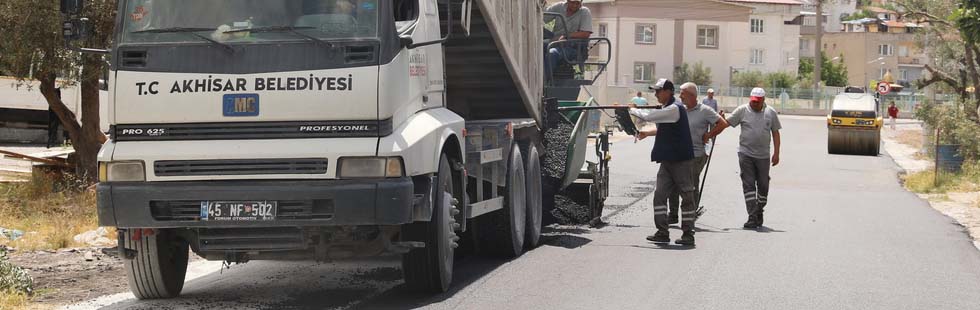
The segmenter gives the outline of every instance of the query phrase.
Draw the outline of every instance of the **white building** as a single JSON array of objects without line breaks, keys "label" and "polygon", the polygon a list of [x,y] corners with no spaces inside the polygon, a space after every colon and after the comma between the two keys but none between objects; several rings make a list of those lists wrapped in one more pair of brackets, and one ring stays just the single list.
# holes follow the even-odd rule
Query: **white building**
[{"label": "white building", "polygon": [[[801,25],[799,46],[800,48],[800,57],[815,57],[815,52],[818,48],[815,46],[816,24],[816,9],[815,0],[799,0],[803,3],[799,17],[794,23]],[[822,7],[823,27],[824,33],[834,33],[843,31],[842,19],[856,12],[857,12],[857,0],[837,0],[833,1],[824,1]]]},{"label": "white building", "polygon": [[585,0],[586,6],[592,10],[595,36],[609,38],[612,43],[610,67],[595,85],[621,87],[638,90],[646,90],[647,85],[659,78],[672,78],[675,67],[685,63],[692,65],[699,62],[711,69],[713,85],[729,85],[731,68],[747,67],[749,60],[749,16],[752,10],[750,6],[713,0]]},{"label": "white building", "polygon": [[786,72],[796,76],[798,69],[800,54],[800,25],[792,23],[802,9],[802,2],[795,0],[727,0],[731,2],[753,7],[749,20],[748,48],[749,54],[746,69],[751,71],[772,72]]}]

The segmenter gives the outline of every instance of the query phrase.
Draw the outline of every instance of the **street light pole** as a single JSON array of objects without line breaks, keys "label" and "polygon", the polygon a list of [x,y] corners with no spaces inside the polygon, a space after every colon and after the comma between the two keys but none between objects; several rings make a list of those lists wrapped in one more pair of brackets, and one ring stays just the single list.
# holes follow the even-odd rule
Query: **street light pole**
[{"label": "street light pole", "polygon": [[823,54],[822,47],[823,24],[822,19],[822,4],[823,0],[815,0],[816,4],[815,16],[816,22],[816,38],[815,42],[817,51],[815,56],[814,65],[814,91],[813,102],[814,108],[818,108],[820,104],[820,98],[822,94],[820,87],[822,68],[822,58]]}]

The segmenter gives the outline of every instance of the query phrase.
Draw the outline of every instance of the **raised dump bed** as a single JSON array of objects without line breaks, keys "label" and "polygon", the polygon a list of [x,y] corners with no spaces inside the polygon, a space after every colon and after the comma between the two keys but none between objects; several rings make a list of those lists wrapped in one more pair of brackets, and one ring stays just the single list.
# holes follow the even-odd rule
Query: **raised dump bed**
[{"label": "raised dump bed", "polygon": [[[542,8],[539,1],[519,0],[473,0],[473,7],[471,11],[470,32],[467,37],[462,27],[455,26],[452,38],[445,46],[447,84],[449,108],[469,120],[480,120],[514,118],[532,118],[540,123],[542,119],[543,75],[543,33]],[[460,8],[461,0],[452,0],[456,9]]]}]

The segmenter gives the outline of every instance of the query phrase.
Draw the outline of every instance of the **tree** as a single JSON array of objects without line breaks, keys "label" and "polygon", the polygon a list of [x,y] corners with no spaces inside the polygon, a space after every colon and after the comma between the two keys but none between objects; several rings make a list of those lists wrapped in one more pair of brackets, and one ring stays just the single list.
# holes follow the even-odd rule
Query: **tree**
[{"label": "tree", "polygon": [[[30,67],[34,68],[33,78],[40,83],[39,90],[71,138],[75,152],[68,161],[75,166],[76,172],[84,180],[95,181],[98,175],[97,155],[106,138],[100,129],[99,108],[99,78],[106,65],[101,55],[81,54],[67,50],[61,34],[62,17],[58,1],[14,0],[0,1],[0,33],[3,37],[0,46],[0,70],[17,78],[22,84],[29,77]],[[109,47],[116,12],[115,1],[105,0],[88,0],[83,14],[91,20],[91,35],[77,44],[88,47]],[[56,94],[57,87],[77,84],[80,88],[81,100],[81,123]]]},{"label": "tree", "polygon": [[765,74],[765,86],[774,88],[772,89],[785,88],[792,88],[796,79],[795,77],[788,73],[784,72],[773,72]]},{"label": "tree", "polygon": [[733,78],[732,85],[740,87],[766,87],[766,79],[764,74],[759,71],[743,71],[735,74]]},{"label": "tree", "polygon": [[906,19],[918,21],[928,25],[917,36],[917,43],[920,48],[928,49],[930,55],[936,62],[924,65],[928,74],[914,83],[921,88],[936,84],[945,86],[957,93],[964,105],[965,117],[976,124],[980,124],[980,101],[971,92],[980,91],[980,44],[980,0],[944,1],[900,0],[893,3],[901,10]]},{"label": "tree", "polygon": [[[827,58],[825,54],[821,52],[822,63],[820,76],[824,85],[841,87],[848,86],[848,71],[843,59],[843,53],[838,61],[833,61]],[[813,59],[806,58],[801,60],[798,69],[798,78],[801,82],[803,79],[810,81],[810,85],[812,85],[813,74],[815,69],[815,65]]]},{"label": "tree", "polygon": [[710,85],[712,82],[711,70],[709,67],[705,67],[701,61],[691,66],[687,63],[683,63],[679,66],[675,67],[674,80],[682,83],[687,82],[692,82],[698,85],[703,86]]}]

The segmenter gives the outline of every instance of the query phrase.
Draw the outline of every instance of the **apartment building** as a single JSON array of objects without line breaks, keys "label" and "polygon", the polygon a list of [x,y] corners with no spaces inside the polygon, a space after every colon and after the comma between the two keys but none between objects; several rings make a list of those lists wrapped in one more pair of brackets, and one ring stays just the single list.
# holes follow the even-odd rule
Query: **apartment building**
[{"label": "apartment building", "polygon": [[881,80],[889,71],[898,84],[908,85],[922,76],[928,57],[915,43],[915,33],[924,26],[914,22],[902,20],[896,12],[876,9],[877,17],[843,22],[844,32],[824,34],[823,49],[829,58],[843,55],[842,59],[848,68],[848,80],[850,85],[870,85],[871,82]]}]

